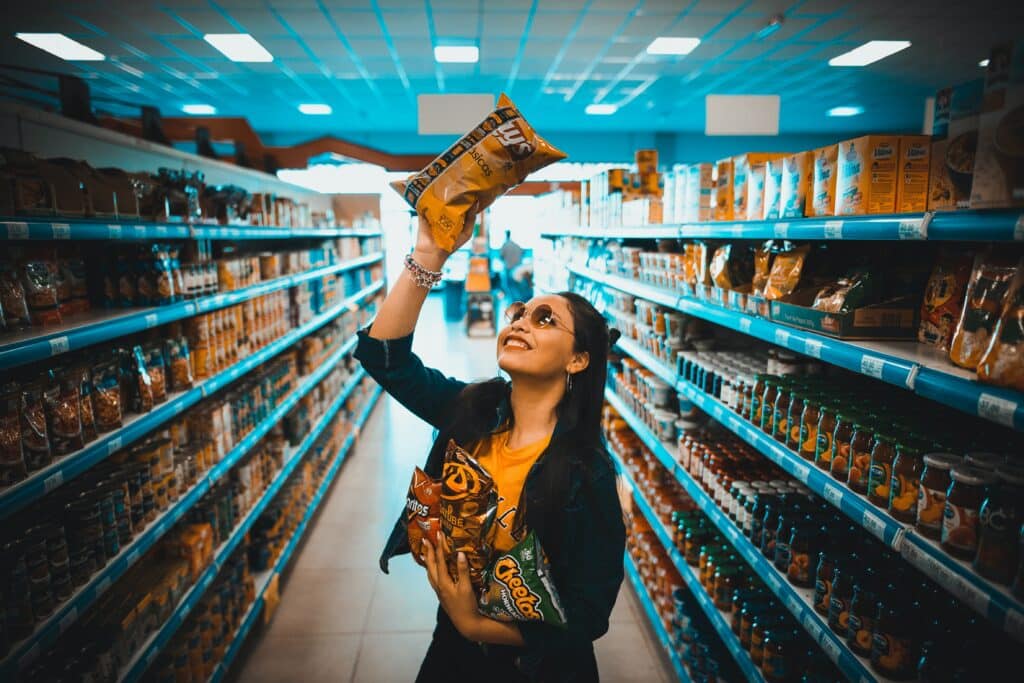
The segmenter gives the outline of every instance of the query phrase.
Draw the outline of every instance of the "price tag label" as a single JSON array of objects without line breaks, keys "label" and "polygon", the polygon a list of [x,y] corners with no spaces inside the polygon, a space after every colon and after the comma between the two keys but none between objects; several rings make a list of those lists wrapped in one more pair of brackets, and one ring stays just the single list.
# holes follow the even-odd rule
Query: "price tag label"
[{"label": "price tag label", "polygon": [[185,312],[186,316],[193,316],[196,312],[196,307],[194,303],[187,303],[185,307]]},{"label": "price tag label", "polygon": [[815,643],[819,643],[822,633],[822,629],[812,612],[806,610],[803,615],[802,622],[805,629],[815,642]]},{"label": "price tag label", "polygon": [[735,543],[739,539],[739,534],[735,527],[729,526],[727,529],[727,533],[731,540]]},{"label": "price tag label", "polygon": [[773,573],[768,574],[766,582],[768,583],[773,592],[777,594],[781,591],[782,587],[780,579]]},{"label": "price tag label", "polygon": [[1013,237],[1015,241],[1024,241],[1024,214],[1021,214],[1018,218],[1015,224]]},{"label": "price tag label", "polygon": [[28,239],[29,235],[29,228],[27,223],[23,222],[6,222],[7,238],[11,240],[21,240]]},{"label": "price tag label", "polygon": [[62,484],[64,480],[63,474],[61,471],[57,471],[44,479],[44,492],[48,493],[52,491]]},{"label": "price tag label", "polygon": [[776,329],[774,336],[776,344],[782,346],[788,346],[789,341],[790,337],[790,333],[788,330],[780,329]]},{"label": "price tag label", "polygon": [[138,549],[130,551],[126,558],[127,565],[130,567],[138,560],[139,554]]},{"label": "price tag label", "polygon": [[886,526],[885,522],[870,510],[864,510],[862,517],[862,526],[870,532],[880,540],[884,541],[884,538]]},{"label": "price tag label", "polygon": [[826,221],[824,227],[824,235],[825,239],[843,239],[843,228],[844,222],[841,220],[832,220],[830,221]]},{"label": "price tag label", "polygon": [[105,577],[96,584],[94,591],[95,595],[98,597],[105,593],[110,586],[111,582],[109,577]]},{"label": "price tag label", "polygon": [[978,415],[991,421],[1008,426],[1013,427],[1013,420],[1018,404],[1014,401],[983,392],[979,397],[977,408]]},{"label": "price tag label", "polygon": [[112,454],[122,448],[122,437],[113,437],[107,444],[107,451],[108,455]]},{"label": "price tag label", "polygon": [[878,379],[882,378],[885,361],[876,357],[865,355],[861,357],[860,368],[861,373]]},{"label": "price tag label", "polygon": [[795,616],[799,616],[803,610],[803,605],[799,599],[793,594],[786,595],[784,600],[788,610]]},{"label": "price tag label", "polygon": [[68,352],[70,348],[69,340],[67,336],[63,336],[56,337],[49,340],[50,352],[51,357]]},{"label": "price tag label", "polygon": [[156,658],[158,653],[156,649],[151,649],[146,655],[145,660],[147,665],[150,665]]},{"label": "price tag label", "polygon": [[77,607],[72,607],[64,617],[62,617],[59,623],[59,633],[63,635],[77,619],[78,613]]},{"label": "price tag label", "polygon": [[842,490],[828,483],[825,482],[823,494],[827,501],[828,501],[838,508],[840,506],[843,498],[843,494]]},{"label": "price tag label", "polygon": [[729,426],[732,431],[736,432],[741,429],[742,424],[739,418],[735,416],[731,416],[729,420]]},{"label": "price tag label", "polygon": [[773,229],[773,234],[775,238],[784,239],[788,237],[789,230],[790,224],[787,222],[782,222],[778,223],[775,223]]},{"label": "price tag label", "polygon": [[805,353],[810,356],[819,359],[821,358],[822,342],[814,339],[805,339],[804,343],[805,347]]},{"label": "price tag label", "polygon": [[168,233],[168,227],[161,225],[155,227],[155,231],[158,236],[166,236]]},{"label": "price tag label", "polygon": [[832,636],[826,635],[821,642],[821,646],[823,650],[834,664],[838,665],[840,658],[842,649]]},{"label": "price tag label", "polygon": [[167,521],[160,521],[156,526],[154,530],[154,534],[156,538],[160,538],[166,533],[167,527]]},{"label": "price tag label", "polygon": [[900,240],[920,240],[927,239],[927,224],[923,218],[905,219],[900,221],[898,228],[898,236]]},{"label": "price tag label", "polygon": [[793,462],[793,473],[796,479],[806,485],[809,479],[810,469],[806,464],[798,462]]},{"label": "price tag label", "polygon": [[51,223],[52,234],[52,238],[56,240],[66,240],[70,239],[71,228],[69,224],[63,223]]},{"label": "price tag label", "polygon": [[147,329],[155,327],[158,323],[158,317],[156,313],[145,314],[145,323]]},{"label": "price tag label", "polygon": [[108,226],[108,239],[121,239],[122,235],[122,226],[112,224]]}]

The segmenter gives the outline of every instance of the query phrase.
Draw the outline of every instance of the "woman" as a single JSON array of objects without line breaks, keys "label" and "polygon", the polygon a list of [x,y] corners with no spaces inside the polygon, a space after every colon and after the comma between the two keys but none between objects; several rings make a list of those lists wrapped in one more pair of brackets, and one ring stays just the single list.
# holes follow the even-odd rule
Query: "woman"
[{"label": "woman", "polygon": [[[592,642],[607,631],[609,616],[622,582],[625,534],[614,469],[602,441],[600,424],[608,349],[614,339],[601,315],[584,299],[572,293],[534,298],[529,304],[510,307],[512,321],[498,334],[497,363],[511,378],[467,384],[427,368],[411,351],[412,335],[423,303],[449,254],[435,245],[426,222],[421,220],[415,249],[369,330],[361,332],[355,356],[389,394],[440,431],[423,469],[437,479],[449,438],[472,451],[493,476],[499,491],[495,548],[507,551],[526,530],[534,529],[550,559],[551,573],[566,612],[567,628],[532,622],[501,622],[478,614],[464,556],[458,558],[459,576],[454,581],[444,569],[443,549],[424,546],[428,578],[440,601],[437,627],[416,681],[598,681]],[[384,572],[391,557],[410,551],[401,516],[380,559]],[[456,243],[456,249],[469,239],[474,225],[471,216]]]}]

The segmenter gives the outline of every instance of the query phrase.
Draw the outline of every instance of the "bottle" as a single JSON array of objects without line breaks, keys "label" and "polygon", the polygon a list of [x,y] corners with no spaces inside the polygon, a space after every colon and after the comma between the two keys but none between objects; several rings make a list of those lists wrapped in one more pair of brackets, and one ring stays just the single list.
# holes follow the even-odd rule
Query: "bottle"
[{"label": "bottle", "polygon": [[853,587],[856,582],[853,570],[858,564],[856,556],[851,556],[849,560],[844,561],[841,568],[837,562],[833,571],[828,617],[828,624],[831,630],[843,638],[847,635],[849,624],[849,609],[853,591]]},{"label": "bottle", "polygon": [[765,505],[765,514],[763,518],[761,541],[760,547],[762,554],[771,561],[774,560],[776,545],[776,531],[778,527],[779,515],[779,511],[782,501],[778,501]]},{"label": "bottle", "polygon": [[762,648],[763,652],[761,668],[765,680],[769,683],[785,683],[791,679],[795,672],[795,645],[799,639],[799,634],[791,629],[787,628],[783,622],[767,630]]},{"label": "bottle", "polygon": [[996,469],[998,481],[982,504],[979,515],[979,536],[977,553],[974,559],[973,566],[979,574],[998,583],[1009,584],[1013,579],[1018,563],[1018,545],[1017,532],[1024,520],[1024,468],[1004,466]]},{"label": "bottle", "polygon": [[819,419],[817,427],[817,437],[814,462],[819,469],[830,471],[833,455],[833,435],[836,425],[836,405],[820,405],[819,412]]},{"label": "bottle", "polygon": [[1019,600],[1024,600],[1024,524],[1022,524],[1019,531],[1018,550],[1018,562],[1014,578],[1011,587],[1012,594]]},{"label": "bottle", "polygon": [[914,639],[914,618],[919,609],[919,605],[900,595],[895,584],[889,584],[886,589],[886,595],[879,601],[876,616],[876,627],[873,635],[870,661],[872,669],[886,677],[896,680],[912,680],[919,660],[917,644]]},{"label": "bottle", "polygon": [[765,388],[761,403],[762,407],[759,426],[761,431],[767,434],[773,434],[774,424],[774,407],[779,391],[779,387],[783,385],[784,381],[780,378],[773,377],[765,380]]},{"label": "bottle", "polygon": [[774,406],[773,421],[773,425],[771,433],[774,439],[779,442],[785,443],[788,438],[789,425],[788,420],[789,408],[793,398],[792,382],[784,386],[780,386]]},{"label": "bottle", "polygon": [[799,389],[795,388],[791,393],[786,419],[788,430],[783,442],[786,447],[793,451],[799,451],[800,440],[801,418],[803,411],[806,396],[810,393],[809,385],[802,385]]},{"label": "bottle", "polygon": [[836,423],[833,434],[833,446],[832,459],[830,465],[830,473],[833,478],[845,482],[850,469],[851,457],[851,445],[856,421],[862,418],[851,410],[845,409],[836,416]]},{"label": "bottle", "polygon": [[897,448],[896,458],[893,462],[888,504],[887,508],[890,515],[899,521],[910,524],[916,522],[921,475],[924,468],[923,454],[918,444],[911,445],[903,443],[903,448]]},{"label": "bottle", "polygon": [[877,609],[877,597],[875,591],[875,578],[874,571],[869,565],[864,571],[864,575],[854,587],[852,599],[850,603],[848,627],[846,641],[851,650],[862,657],[870,655],[872,648],[872,640]]},{"label": "bottle", "polygon": [[762,374],[755,374],[750,396],[747,402],[748,410],[744,417],[754,424],[759,426],[761,421],[763,404],[762,399],[765,389],[766,376]]},{"label": "bottle", "polygon": [[823,397],[819,394],[815,394],[804,399],[802,412],[800,418],[800,429],[798,437],[798,445],[794,448],[804,460],[814,461],[817,444],[817,427],[819,419],[819,408]]},{"label": "bottle", "polygon": [[[893,443],[893,448],[873,449],[867,482],[867,497],[870,502],[879,507],[887,508],[891,489],[893,466],[897,456],[902,451],[916,451],[911,438],[904,437]],[[880,440],[885,438],[883,434]]]},{"label": "bottle", "polygon": [[[868,494],[871,468],[873,463],[880,463],[880,467],[884,465],[884,469],[879,469],[879,476],[886,472],[891,473],[891,464],[895,457],[895,438],[886,432],[876,433],[869,458],[854,464],[851,468],[848,480],[849,487],[860,494]],[[885,483],[887,493],[889,480],[887,476]]]},{"label": "bottle", "polygon": [[[816,573],[813,606],[816,612],[822,616],[828,617],[832,591],[832,580],[834,568],[834,559],[828,549],[819,551]],[[826,533],[824,526],[821,533]]]},{"label": "bottle", "polygon": [[937,541],[941,539],[941,535],[945,505],[946,493],[951,483],[951,469],[963,460],[955,454],[938,452],[924,455],[924,468],[921,474],[918,494],[915,529],[924,536]]},{"label": "bottle", "polygon": [[800,522],[793,526],[789,541],[789,561],[786,570],[787,578],[792,585],[802,588],[810,588],[814,586],[814,569],[811,563],[816,554],[817,536],[817,530],[813,522],[813,518],[808,515]]},{"label": "bottle", "polygon": [[799,506],[793,506],[780,512],[779,519],[775,533],[775,551],[771,559],[776,569],[784,573],[788,571],[790,556],[790,540],[794,526],[792,521],[799,516]]},{"label": "bottle", "polygon": [[855,467],[861,472],[869,470],[873,447],[878,437],[876,428],[873,424],[877,421],[871,416],[866,415],[858,419],[854,427],[854,432],[851,439],[850,458],[847,466],[848,470],[843,477],[835,477],[841,481],[848,482],[850,478],[849,469]]}]

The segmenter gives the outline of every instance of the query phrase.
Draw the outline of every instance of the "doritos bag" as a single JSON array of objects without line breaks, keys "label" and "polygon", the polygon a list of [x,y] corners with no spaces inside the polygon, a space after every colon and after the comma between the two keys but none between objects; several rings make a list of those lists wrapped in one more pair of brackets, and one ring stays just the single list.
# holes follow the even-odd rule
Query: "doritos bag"
[{"label": "doritos bag", "polygon": [[424,565],[421,555],[423,551],[422,544],[425,537],[436,549],[440,533],[440,483],[434,480],[417,466],[410,483],[406,506],[406,517],[408,541],[413,558],[417,563]]},{"label": "doritos bag", "polygon": [[490,552],[488,535],[496,514],[497,506],[497,495],[492,477],[469,453],[450,440],[447,446],[441,484],[440,507],[441,538],[447,558],[449,572],[453,579],[458,576],[457,553],[462,552],[466,555],[473,587],[479,591]]},{"label": "doritos bag", "polygon": [[481,211],[510,189],[523,182],[529,174],[567,156],[537,134],[506,95],[501,94],[497,107],[487,118],[418,173],[392,185],[430,226],[434,239],[438,246],[450,252],[454,250],[455,240],[463,228],[467,214]]},{"label": "doritos bag", "polygon": [[548,562],[535,532],[531,531],[526,538],[507,553],[500,555],[484,575],[484,590],[479,600],[478,609],[483,615],[502,621],[541,621],[558,626],[565,626],[566,619],[557,591],[551,580]]}]

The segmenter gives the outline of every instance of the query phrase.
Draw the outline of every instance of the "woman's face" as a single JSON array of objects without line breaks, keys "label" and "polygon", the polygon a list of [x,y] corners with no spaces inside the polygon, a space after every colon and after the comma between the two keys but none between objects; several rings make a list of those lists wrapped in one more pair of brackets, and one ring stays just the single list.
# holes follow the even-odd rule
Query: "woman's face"
[{"label": "woman's face", "polygon": [[[498,335],[497,346],[497,359],[499,367],[511,376],[517,375],[538,378],[549,378],[563,381],[567,371],[578,372],[586,367],[586,362],[580,360],[583,355],[574,352],[575,339],[572,314],[568,302],[556,295],[534,297],[526,305],[525,314],[514,322],[505,326]],[[552,322],[544,327],[537,326],[532,320],[535,310],[542,305],[550,306],[552,313]]]}]

